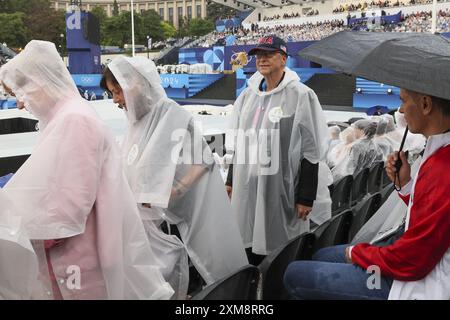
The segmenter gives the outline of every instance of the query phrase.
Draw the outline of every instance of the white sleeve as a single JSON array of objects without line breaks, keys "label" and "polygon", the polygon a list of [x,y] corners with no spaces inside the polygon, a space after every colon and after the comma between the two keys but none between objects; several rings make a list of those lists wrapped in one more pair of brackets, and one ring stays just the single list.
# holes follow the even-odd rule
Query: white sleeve
[{"label": "white sleeve", "polygon": [[411,192],[412,191],[413,179],[412,179],[404,186],[403,186],[399,192],[400,195],[404,196],[408,196]]}]

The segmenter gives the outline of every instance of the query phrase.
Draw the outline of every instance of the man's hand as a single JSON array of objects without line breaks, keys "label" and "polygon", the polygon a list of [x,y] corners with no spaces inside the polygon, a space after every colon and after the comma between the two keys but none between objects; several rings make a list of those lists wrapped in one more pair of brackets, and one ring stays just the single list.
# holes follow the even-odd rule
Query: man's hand
[{"label": "man's hand", "polygon": [[347,263],[351,263],[351,264],[353,263],[350,256],[350,248],[352,247],[346,247],[345,250],[345,256]]},{"label": "man's hand", "polygon": [[305,221],[307,220],[307,216],[309,215],[312,210],[312,207],[305,206],[300,204],[296,204],[297,214],[299,219],[303,219]]},{"label": "man's hand", "polygon": [[399,171],[399,181],[395,179],[397,169],[395,168],[395,164],[398,158],[399,154],[398,152],[392,153],[394,154],[389,155],[386,161],[386,172],[390,180],[395,183],[398,188],[400,188],[407,184],[411,179],[411,168],[408,162],[406,157],[405,152],[401,151],[400,154],[400,158],[402,162],[402,165]]},{"label": "man's hand", "polygon": [[227,185],[226,186],[226,190],[229,198],[231,199],[232,193],[232,187]]},{"label": "man's hand", "polygon": [[51,240],[44,240],[44,246],[47,250],[51,249],[55,247],[61,246],[64,242],[65,239],[53,239]]}]

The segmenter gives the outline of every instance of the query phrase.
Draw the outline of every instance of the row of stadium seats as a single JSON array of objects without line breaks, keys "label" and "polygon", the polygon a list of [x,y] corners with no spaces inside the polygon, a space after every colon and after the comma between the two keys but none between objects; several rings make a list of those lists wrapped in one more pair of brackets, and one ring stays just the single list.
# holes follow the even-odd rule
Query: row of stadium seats
[{"label": "row of stadium seats", "polygon": [[[217,282],[203,289],[191,299],[196,300],[279,300],[290,298],[283,284],[283,277],[288,264],[296,260],[309,260],[315,252],[322,248],[335,245],[350,243],[352,239],[365,223],[369,220],[391,193],[394,185],[386,183],[387,176],[383,175],[384,164],[379,162],[357,174],[355,178],[348,176],[337,182],[333,189],[333,206],[334,210],[332,219],[317,227],[311,232],[300,235],[284,244],[265,258],[258,266],[248,265]],[[335,204],[336,200],[341,202],[345,197],[346,201]],[[346,195],[340,195],[343,191]]]}]

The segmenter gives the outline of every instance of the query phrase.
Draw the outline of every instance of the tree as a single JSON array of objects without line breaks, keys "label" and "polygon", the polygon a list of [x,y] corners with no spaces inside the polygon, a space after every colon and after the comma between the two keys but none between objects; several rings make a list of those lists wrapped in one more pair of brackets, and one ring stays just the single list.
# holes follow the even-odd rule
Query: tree
[{"label": "tree", "polygon": [[207,6],[207,14],[208,20],[212,21],[214,24],[219,18],[224,19],[228,17],[232,17],[236,16],[236,10],[232,8],[216,3],[209,3]]},{"label": "tree", "polygon": [[105,36],[102,42],[103,45],[122,46],[127,43],[131,40],[131,16],[128,12],[123,12],[117,16],[113,16],[105,21]]},{"label": "tree", "polygon": [[[103,45],[120,46],[127,44],[131,44],[132,40],[131,27],[131,12],[124,11],[117,16],[113,16],[110,18],[106,19],[104,28],[105,34],[104,38],[102,42]],[[142,42],[140,41],[146,37],[143,31],[143,20],[141,14],[134,13],[135,31],[135,38],[137,43]],[[143,44],[147,43],[145,41]]]},{"label": "tree", "polygon": [[147,43],[147,35],[151,37],[153,41],[165,40],[163,28],[161,24],[162,20],[158,13],[154,9],[142,12],[142,31],[141,38],[139,38],[139,42],[143,43]]},{"label": "tree", "polygon": [[202,19],[198,18],[194,19],[192,19],[189,23],[189,35],[194,36],[202,36],[207,34],[210,32],[214,31],[215,28],[214,23],[209,20]]},{"label": "tree", "polygon": [[96,6],[92,8],[90,12],[98,18],[100,24],[106,20],[107,19],[107,15],[103,7],[96,5]]},{"label": "tree", "polygon": [[8,13],[25,12],[26,2],[27,4],[26,0],[0,0],[0,12],[3,13]]},{"label": "tree", "polygon": [[189,35],[189,19],[186,17],[183,17],[179,18],[179,26],[178,30],[177,35],[178,38],[182,38]]},{"label": "tree", "polygon": [[18,12],[17,13],[7,14],[4,13],[0,14],[0,26],[1,24],[0,33],[0,37],[1,41],[5,43],[10,47],[24,47],[27,42],[25,25],[24,24],[24,13]]},{"label": "tree", "polygon": [[114,0],[113,7],[113,16],[118,16],[119,14],[119,7],[117,1],[118,0]]},{"label": "tree", "polygon": [[165,39],[174,37],[177,33],[177,31],[175,27],[169,23],[164,21],[161,21],[161,25],[163,30],[164,36]]},{"label": "tree", "polygon": [[65,15],[65,11],[61,10],[56,11],[49,8],[41,7],[37,3],[35,8],[25,15],[25,19],[24,21],[27,28],[27,37],[29,41],[34,39],[54,42],[58,46],[65,47],[65,37],[60,35],[65,35],[66,31]]},{"label": "tree", "polygon": [[90,12],[98,19],[100,27],[100,38],[102,43],[104,38],[105,39],[106,32],[105,27],[106,20],[108,19],[107,15],[103,7],[99,6],[95,6]]}]

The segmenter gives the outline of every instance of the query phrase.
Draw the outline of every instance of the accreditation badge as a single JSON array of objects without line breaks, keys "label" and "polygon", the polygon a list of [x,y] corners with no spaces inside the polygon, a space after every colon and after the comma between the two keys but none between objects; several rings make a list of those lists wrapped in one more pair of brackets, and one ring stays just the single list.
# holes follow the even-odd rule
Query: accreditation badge
[{"label": "accreditation badge", "polygon": [[283,116],[283,111],[280,105],[279,107],[275,107],[270,110],[268,114],[268,116],[269,120],[273,123],[278,123]]}]

